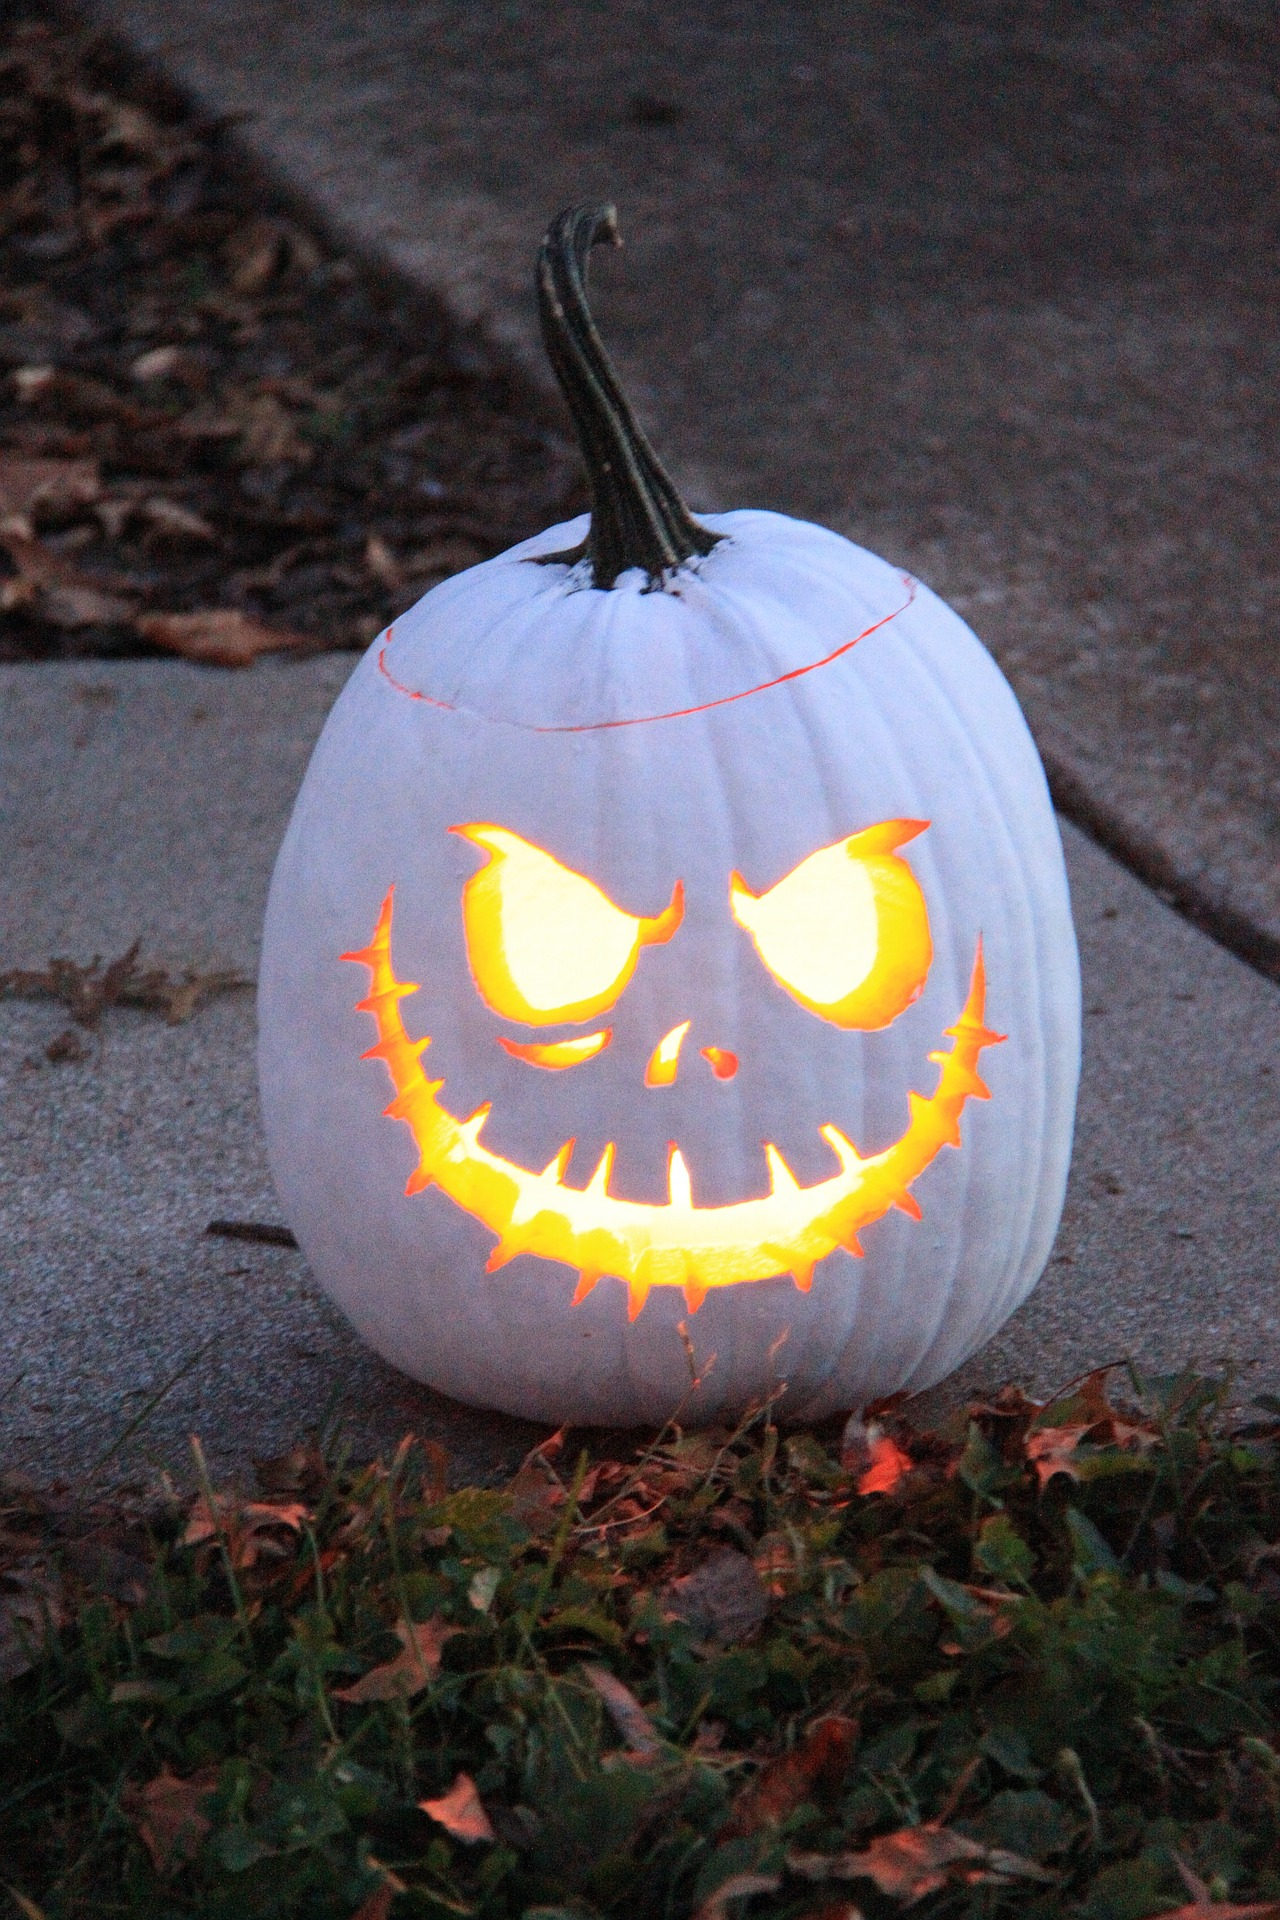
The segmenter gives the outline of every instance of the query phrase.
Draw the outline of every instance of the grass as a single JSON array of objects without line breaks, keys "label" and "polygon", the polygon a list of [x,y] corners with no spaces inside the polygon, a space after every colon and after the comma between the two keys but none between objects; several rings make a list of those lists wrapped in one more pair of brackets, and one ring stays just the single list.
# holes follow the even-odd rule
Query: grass
[{"label": "grass", "polygon": [[666,1432],[628,1459],[597,1458],[555,1435],[505,1488],[447,1490],[439,1452],[406,1439],[393,1460],[358,1467],[310,1446],[265,1466],[258,1498],[203,1485],[194,1501],[118,1500],[92,1509],[10,1479],[0,1501],[9,1675],[0,1703],[0,1874],[17,1913],[32,1916],[293,1916],[676,1920],[848,1920],[900,1913],[1131,1920],[1162,1913],[1280,1914],[1280,1478],[1280,1403],[1262,1402],[1246,1425],[1227,1419],[1227,1386],[1192,1376],[1129,1383],[1132,1405],[1117,1410],[1099,1373],[1043,1407],[1010,1388],[940,1432],[917,1432],[893,1404],[836,1438],[780,1431],[766,1405],[732,1433]]}]

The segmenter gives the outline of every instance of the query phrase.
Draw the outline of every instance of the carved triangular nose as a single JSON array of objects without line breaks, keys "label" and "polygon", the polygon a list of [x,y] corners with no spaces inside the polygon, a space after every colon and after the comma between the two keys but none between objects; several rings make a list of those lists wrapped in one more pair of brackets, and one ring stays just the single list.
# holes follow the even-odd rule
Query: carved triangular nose
[{"label": "carved triangular nose", "polygon": [[[691,1024],[691,1020],[686,1020],[665,1034],[649,1057],[644,1074],[644,1084],[649,1087],[663,1087],[673,1085],[679,1072],[681,1050]],[[712,1045],[698,1049],[718,1080],[729,1080],[736,1074],[739,1064],[738,1057],[732,1051]]]},{"label": "carved triangular nose", "polygon": [[680,1051],[691,1024],[690,1020],[686,1019],[663,1036],[651,1053],[645,1068],[644,1082],[647,1087],[662,1087],[674,1084],[679,1070]]}]

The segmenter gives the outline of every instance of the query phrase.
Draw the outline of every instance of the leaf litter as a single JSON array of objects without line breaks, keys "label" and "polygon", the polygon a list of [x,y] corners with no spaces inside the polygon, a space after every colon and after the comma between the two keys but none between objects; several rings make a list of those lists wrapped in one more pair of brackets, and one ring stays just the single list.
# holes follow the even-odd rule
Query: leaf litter
[{"label": "leaf litter", "polygon": [[[16,1910],[44,1915],[372,1916],[468,1914],[480,1920],[884,1920],[895,1914],[1039,1920],[1267,1920],[1280,1910],[1280,1406],[1231,1413],[1230,1384],[1193,1375],[1147,1380],[1104,1369],[1042,1403],[1009,1389],[926,1431],[901,1399],[865,1410],[851,1430],[780,1431],[777,1393],[732,1431],[665,1430],[628,1455],[551,1434],[504,1487],[449,1487],[440,1450],[407,1437],[390,1461],[351,1462],[338,1435],[260,1464],[257,1494],[212,1486],[182,1499],[170,1489],[100,1496],[0,1479],[0,1821]],[[873,1428],[906,1464],[883,1489],[864,1489]],[[1045,1436],[1083,1457],[1080,1474],[1042,1472]]]},{"label": "leaf litter", "polygon": [[433,583],[586,506],[576,451],[562,421],[504,370],[478,334],[460,329],[432,302],[389,290],[294,216],[265,206],[226,126],[201,118],[154,78],[127,69],[102,35],[22,3],[0,22],[0,646],[0,660],[173,653],[210,666],[247,667],[263,653],[361,646]]}]

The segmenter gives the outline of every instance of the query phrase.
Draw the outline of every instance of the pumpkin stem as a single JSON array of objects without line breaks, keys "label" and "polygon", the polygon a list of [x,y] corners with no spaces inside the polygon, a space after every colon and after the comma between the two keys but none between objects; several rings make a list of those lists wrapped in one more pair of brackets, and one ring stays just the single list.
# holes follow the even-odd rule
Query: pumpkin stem
[{"label": "pumpkin stem", "polygon": [[573,417],[587,471],[592,503],[590,526],[584,543],[576,549],[537,557],[544,564],[588,559],[594,587],[610,590],[623,572],[639,567],[648,575],[650,589],[661,586],[667,573],[695,556],[707,553],[724,537],[695,522],[634,417],[590,314],[586,294],[586,267],[591,248],[601,241],[620,246],[615,206],[606,203],[573,207],[559,214],[548,229],[537,258],[537,289],[541,326],[547,354]]}]

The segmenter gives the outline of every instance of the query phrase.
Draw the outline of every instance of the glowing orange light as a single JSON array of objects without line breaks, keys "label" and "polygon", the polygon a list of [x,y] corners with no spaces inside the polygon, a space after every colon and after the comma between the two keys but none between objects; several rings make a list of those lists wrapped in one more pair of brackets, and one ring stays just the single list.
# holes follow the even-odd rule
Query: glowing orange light
[{"label": "glowing orange light", "polygon": [[466,882],[462,896],[465,937],[472,974],[482,999],[499,1016],[531,1024],[591,1019],[612,1006],[630,981],[642,946],[668,942],[683,918],[683,888],[677,880],[668,908],[654,917],[636,917],[617,907],[595,884],[508,829],[477,822],[450,829],[487,853],[486,865]]},{"label": "glowing orange light", "polygon": [[739,1061],[737,1055],[731,1051],[714,1046],[709,1046],[700,1049],[701,1056],[708,1061],[716,1078],[723,1081],[731,1079],[738,1071]]},{"label": "glowing orange light", "polygon": [[790,1276],[807,1291],[815,1265],[838,1247],[860,1254],[859,1232],[895,1206],[918,1219],[921,1209],[907,1189],[945,1144],[960,1145],[959,1117],[969,1097],[989,1097],[976,1068],[981,1051],[1004,1037],[984,1027],[985,969],[979,940],[967,1003],[949,1033],[952,1050],[929,1054],[941,1070],[932,1096],[909,1093],[910,1122],[893,1146],[865,1160],[840,1130],[829,1123],[819,1129],[838,1163],[834,1174],[807,1187],[799,1184],[774,1145],[765,1146],[770,1191],[758,1197],[714,1207],[697,1207],[688,1168],[677,1147],[670,1150],[666,1204],[631,1202],[608,1192],[615,1150],[610,1142],[584,1191],[564,1184],[574,1143],[568,1140],[540,1173],[487,1151],[480,1139],[490,1108],[486,1105],[460,1121],[436,1098],[445,1083],[426,1079],[420,1060],[431,1039],[409,1040],[398,1003],[418,987],[396,979],[391,956],[393,888],[387,895],[369,946],[342,956],[369,969],[370,991],[357,1005],[374,1019],[378,1040],[363,1057],[384,1062],[396,1093],[385,1114],[409,1126],[419,1158],[404,1191],[411,1196],[434,1184],[497,1237],[487,1269],[493,1272],[523,1252],[562,1263],[579,1272],[574,1301],[583,1300],[605,1274],[621,1279],[628,1288],[630,1318],[640,1313],[654,1285],[680,1288],[689,1311],[695,1313],[710,1289]]},{"label": "glowing orange light", "polygon": [[927,821],[893,820],[877,824],[811,854],[763,895],[754,895],[736,871],[730,878],[730,905],[734,918],[747,930],[766,969],[803,1007],[842,1028],[877,1029],[888,1024],[919,996],[931,965],[932,951],[926,904],[915,877],[893,850],[925,830]]},{"label": "glowing orange light", "polygon": [[547,1043],[519,1042],[499,1035],[499,1043],[508,1054],[537,1067],[554,1070],[561,1070],[580,1064],[597,1056],[611,1043],[612,1029],[606,1028],[590,1034]]},{"label": "glowing orange light", "polygon": [[659,1042],[650,1056],[644,1072],[644,1084],[649,1087],[662,1087],[674,1084],[677,1077],[680,1050],[691,1024],[690,1020],[685,1020],[669,1031]]}]

